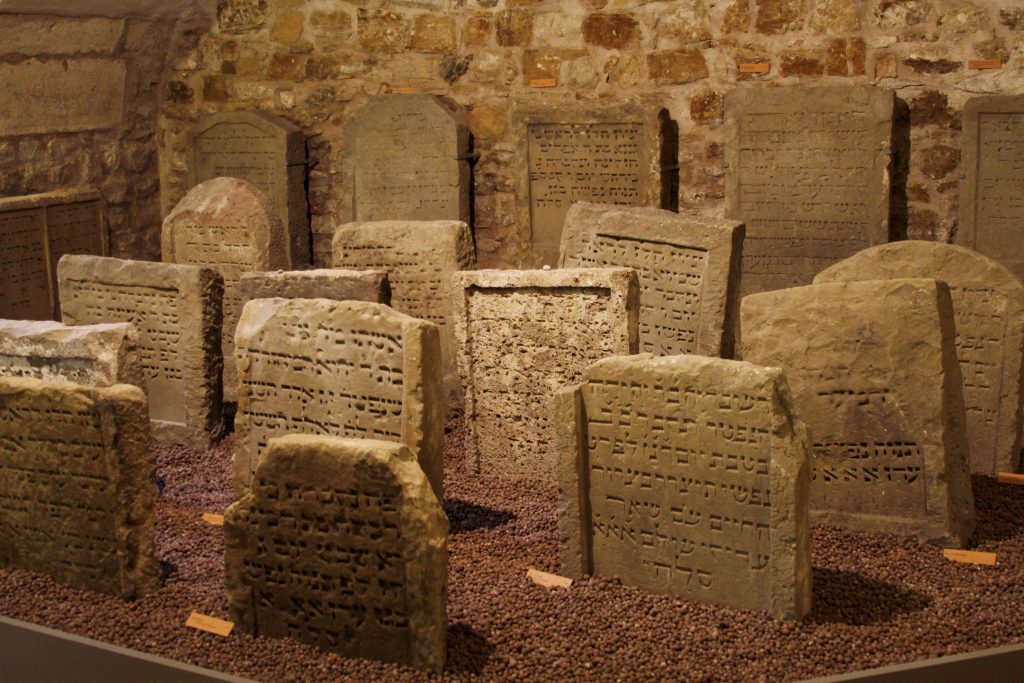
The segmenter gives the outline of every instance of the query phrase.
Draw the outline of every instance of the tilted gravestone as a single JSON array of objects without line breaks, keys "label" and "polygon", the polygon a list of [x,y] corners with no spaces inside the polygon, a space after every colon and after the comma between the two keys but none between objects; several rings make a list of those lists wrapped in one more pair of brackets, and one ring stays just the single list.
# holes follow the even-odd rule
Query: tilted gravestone
[{"label": "tilted gravestone", "polygon": [[740,266],[744,226],[734,221],[691,218],[663,210],[578,202],[567,212],[558,267],[580,268],[607,267],[629,267],[637,270],[640,282],[639,351],[660,355],[693,354],[724,357],[732,356],[739,304]]},{"label": "tilted gravestone", "polygon": [[1024,378],[1024,285],[999,263],[966,248],[933,242],[916,240],[892,243],[865,250],[825,270],[815,278],[814,284],[874,279],[921,277],[942,280],[948,285],[952,296],[956,329],[956,348],[963,380],[971,471],[991,474],[1017,471],[1020,460],[1022,385]]},{"label": "tilted gravestone", "polygon": [[903,535],[941,544],[963,546],[974,528],[974,505],[969,474],[962,381],[956,356],[953,304],[946,283],[927,279],[900,279],[814,285],[747,296],[741,306],[743,359],[760,365],[782,368],[792,388],[797,415],[808,423],[813,440],[811,500],[812,519],[855,530]]},{"label": "tilted gravestone", "polygon": [[387,273],[379,270],[350,270],[329,268],[300,271],[283,271],[243,273],[240,280],[240,296],[242,305],[251,300],[265,298],[308,299],[316,298],[365,301],[391,305],[391,290]]},{"label": "tilted gravestone", "polygon": [[0,378],[0,567],[45,573],[60,583],[130,599],[155,591],[160,586],[160,568],[154,553],[155,460],[151,447],[145,394],[137,387],[122,385],[99,389],[62,381],[46,381],[30,378]]},{"label": "tilted gravestone", "polygon": [[252,489],[229,508],[225,516],[225,574],[232,620],[245,632],[263,636],[293,638],[345,656],[377,659],[439,672],[444,667],[447,625],[446,600],[448,519],[415,457],[403,444],[382,441],[299,435],[272,439],[255,473]]},{"label": "tilted gravestone", "polygon": [[124,322],[133,323],[138,331],[141,359],[154,436],[158,441],[209,449],[223,434],[221,341],[223,280],[215,270],[203,267],[86,256],[66,256],[59,262],[58,275],[63,320],[70,325]]},{"label": "tilted gravestone", "polygon": [[696,356],[655,357],[648,354],[602,360],[586,369],[580,386],[560,391],[556,407],[562,574],[578,579],[585,575],[620,577],[624,584],[695,600],[768,611],[780,618],[802,618],[811,608],[811,576],[808,510],[810,445],[806,427],[797,419],[782,371],[741,362]]}]

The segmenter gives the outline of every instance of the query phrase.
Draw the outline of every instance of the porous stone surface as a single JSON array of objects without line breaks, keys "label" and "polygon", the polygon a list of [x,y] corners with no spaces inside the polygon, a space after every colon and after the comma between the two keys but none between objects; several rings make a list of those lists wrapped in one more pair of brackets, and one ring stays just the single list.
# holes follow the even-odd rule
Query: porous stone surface
[{"label": "porous stone surface", "polygon": [[240,280],[240,297],[242,306],[250,300],[263,298],[356,300],[391,305],[391,288],[387,273],[382,270],[354,270],[326,268],[299,271],[250,272],[242,274]]}]

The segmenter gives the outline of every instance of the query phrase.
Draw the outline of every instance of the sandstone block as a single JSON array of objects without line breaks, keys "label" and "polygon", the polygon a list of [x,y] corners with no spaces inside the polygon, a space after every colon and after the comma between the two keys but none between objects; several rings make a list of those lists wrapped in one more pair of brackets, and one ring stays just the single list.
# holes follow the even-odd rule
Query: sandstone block
[{"label": "sandstone block", "polygon": [[242,306],[250,300],[268,298],[354,300],[391,305],[391,289],[387,273],[381,270],[314,269],[303,271],[251,272],[240,275],[240,297]]}]

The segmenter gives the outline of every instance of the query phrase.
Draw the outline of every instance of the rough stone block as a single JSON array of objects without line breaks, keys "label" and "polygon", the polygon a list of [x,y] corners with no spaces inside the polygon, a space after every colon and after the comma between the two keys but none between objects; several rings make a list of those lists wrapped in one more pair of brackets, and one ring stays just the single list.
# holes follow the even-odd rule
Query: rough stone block
[{"label": "rough stone block", "polygon": [[121,124],[124,112],[126,73],[124,61],[95,58],[38,60],[33,58],[24,61],[0,64],[0,118],[3,122],[3,134],[8,137],[32,134],[47,134],[112,129]]},{"label": "rough stone block", "polygon": [[251,272],[240,275],[240,297],[242,306],[250,300],[268,298],[354,300],[391,305],[391,289],[387,273],[379,270],[314,269],[303,271]]}]

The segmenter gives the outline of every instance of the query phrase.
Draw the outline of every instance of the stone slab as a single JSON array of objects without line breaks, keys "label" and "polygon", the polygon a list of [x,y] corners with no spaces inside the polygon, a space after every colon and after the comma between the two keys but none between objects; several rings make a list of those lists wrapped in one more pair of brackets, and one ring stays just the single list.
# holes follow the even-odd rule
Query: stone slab
[{"label": "stone slab", "polygon": [[250,300],[264,298],[356,300],[391,305],[391,288],[387,273],[380,270],[352,270],[328,268],[299,271],[251,272],[240,275],[240,298],[243,305]]},{"label": "stone slab", "polygon": [[[97,54],[111,54],[115,52],[123,34],[125,21],[121,19],[109,19],[96,17],[79,19],[56,19],[52,17],[41,18],[0,14],[0,43],[5,54],[17,54],[31,56]],[[5,1],[0,11],[4,11],[9,3]]]},{"label": "stone slab", "polygon": [[122,61],[98,58],[81,58],[72,60],[31,58],[20,62],[0,64],[0,118],[4,123],[4,136],[87,131],[114,128],[122,122],[125,97],[126,67]]}]

